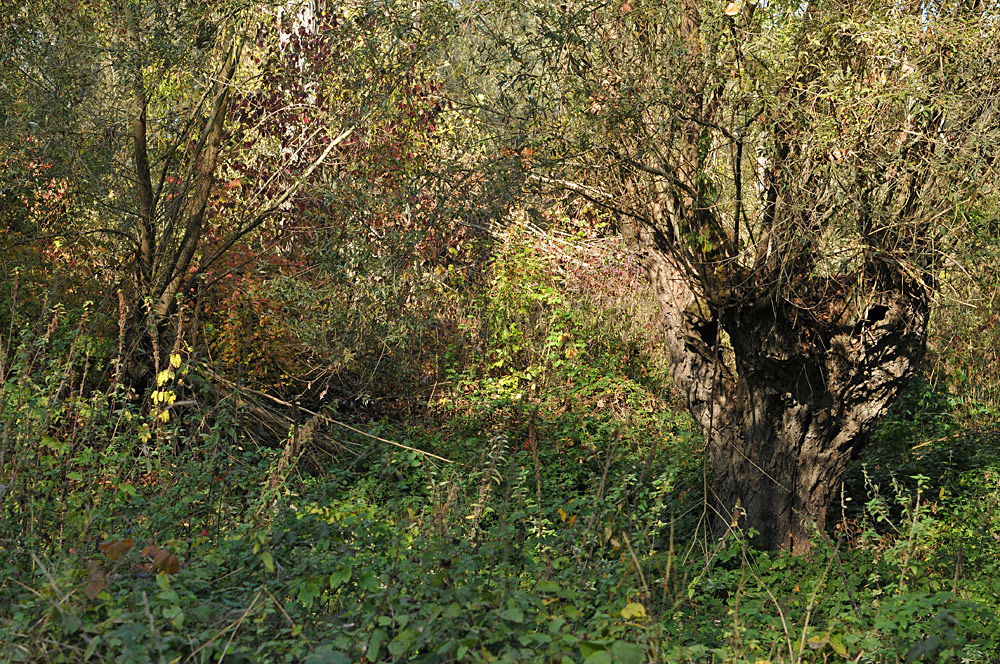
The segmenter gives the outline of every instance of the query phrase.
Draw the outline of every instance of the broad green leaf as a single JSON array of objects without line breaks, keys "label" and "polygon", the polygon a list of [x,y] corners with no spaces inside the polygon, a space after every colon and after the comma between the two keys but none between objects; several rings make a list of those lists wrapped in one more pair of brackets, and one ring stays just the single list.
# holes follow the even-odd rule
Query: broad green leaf
[{"label": "broad green leaf", "polygon": [[646,661],[646,657],[642,648],[636,644],[623,641],[617,641],[611,645],[610,651],[613,656],[616,664],[642,664]]},{"label": "broad green leaf", "polygon": [[580,641],[579,646],[581,651],[581,655],[586,659],[594,653],[606,651],[611,641]]},{"label": "broad green leaf", "polygon": [[381,648],[388,638],[388,633],[383,629],[379,628],[373,631],[367,645],[366,656],[369,661],[373,662],[378,661]]},{"label": "broad green leaf", "polygon": [[352,566],[346,566],[332,572],[329,578],[329,584],[331,589],[335,589],[350,580],[352,573]]},{"label": "broad green leaf", "polygon": [[400,633],[389,643],[388,650],[393,656],[398,657],[403,655],[410,651],[416,643],[420,634],[416,629],[410,628],[404,630]]}]

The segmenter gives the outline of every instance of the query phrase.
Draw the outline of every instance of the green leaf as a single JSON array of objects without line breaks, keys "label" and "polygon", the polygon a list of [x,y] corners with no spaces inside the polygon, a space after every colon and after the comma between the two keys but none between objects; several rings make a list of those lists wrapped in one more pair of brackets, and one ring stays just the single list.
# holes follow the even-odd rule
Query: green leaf
[{"label": "green leaf", "polygon": [[169,618],[173,627],[177,630],[182,628],[185,616],[184,611],[179,606],[175,606],[165,612],[165,617]]},{"label": "green leaf", "polygon": [[352,573],[352,566],[346,566],[333,572],[332,572],[329,578],[329,584],[331,589],[335,589],[350,580]]},{"label": "green leaf", "polygon": [[102,643],[102,638],[100,634],[96,634],[90,641],[83,655],[82,661],[89,661],[96,651],[98,646]]},{"label": "green leaf", "polygon": [[614,657],[614,661],[618,664],[643,664],[646,660],[645,654],[642,648],[636,644],[623,641],[617,641],[611,645],[610,652]]},{"label": "green leaf", "polygon": [[305,659],[303,664],[351,664],[354,660],[347,654],[328,645],[323,645]]},{"label": "green leaf", "polygon": [[304,606],[308,608],[312,606],[316,598],[320,596],[322,592],[321,585],[321,581],[316,579],[309,579],[302,583],[298,591],[298,599]]},{"label": "green leaf", "polygon": [[500,613],[501,617],[512,622],[520,624],[524,621],[524,614],[522,610],[512,602],[509,600],[507,609],[506,609]]},{"label": "green leaf", "polygon": [[378,580],[374,573],[367,571],[361,575],[358,581],[358,585],[363,591],[372,592],[378,590]]},{"label": "green leaf", "polygon": [[389,653],[396,657],[402,656],[413,648],[419,637],[419,633],[416,629],[410,628],[404,630],[395,637],[390,643],[388,647]]},{"label": "green leaf", "polygon": [[382,646],[388,638],[388,633],[383,629],[379,628],[373,631],[368,643],[366,652],[366,656],[368,660],[373,662],[378,661],[380,651]]},{"label": "green leaf", "polygon": [[594,653],[606,651],[609,643],[609,641],[580,641],[579,646],[581,651],[581,655],[586,659]]},{"label": "green leaf", "polygon": [[76,633],[82,626],[82,621],[76,614],[68,613],[64,616],[63,631],[64,635],[71,635]]},{"label": "green leaf", "polygon": [[270,573],[274,573],[275,569],[274,560],[272,554],[266,551],[261,554],[261,560],[266,570]]}]

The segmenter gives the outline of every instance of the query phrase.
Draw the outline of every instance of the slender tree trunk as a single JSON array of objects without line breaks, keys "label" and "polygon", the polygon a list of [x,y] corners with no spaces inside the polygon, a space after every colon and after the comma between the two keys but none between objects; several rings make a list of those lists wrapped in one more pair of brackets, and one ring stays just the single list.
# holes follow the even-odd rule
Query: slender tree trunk
[{"label": "slender tree trunk", "polygon": [[815,301],[794,304],[748,282],[744,289],[721,302],[701,303],[690,285],[698,282],[676,265],[662,248],[670,246],[661,233],[636,224],[626,227],[626,236],[640,255],[662,309],[674,379],[704,436],[713,474],[708,502],[713,513],[713,531],[720,536],[733,525],[757,531],[755,545],[804,552],[808,547],[811,528],[825,526],[825,517],[853,449],[864,441],[872,425],[898,395],[924,353],[929,306],[927,289],[885,266],[867,282],[878,286],[859,306],[858,291],[845,280],[813,280],[808,291]]}]

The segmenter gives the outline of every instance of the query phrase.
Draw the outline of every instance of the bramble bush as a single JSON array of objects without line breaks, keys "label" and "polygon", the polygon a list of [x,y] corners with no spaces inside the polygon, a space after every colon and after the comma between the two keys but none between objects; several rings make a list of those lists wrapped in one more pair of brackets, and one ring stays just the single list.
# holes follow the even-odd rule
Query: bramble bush
[{"label": "bramble bush", "polygon": [[[845,483],[845,497],[806,556],[753,550],[746,533],[732,532],[719,542],[706,536],[702,440],[671,392],[664,359],[646,328],[621,312],[650,306],[625,272],[585,285],[571,272],[576,260],[599,264],[618,250],[612,240],[567,231],[557,249],[524,224],[510,225],[475,288],[467,284],[455,316],[474,325],[436,350],[442,381],[421,409],[340,428],[341,456],[333,458],[310,442],[321,420],[294,422],[281,446],[259,444],[245,393],[214,389],[201,374],[198,350],[165,353],[158,395],[87,389],[95,372],[114,371],[115,345],[88,335],[83,310],[50,311],[6,343],[3,377],[3,518],[0,522],[0,651],[3,661],[450,662],[911,662],[986,661],[1000,648],[997,526],[1000,468],[990,431],[969,432],[953,417],[953,396],[918,381],[878,431]],[[321,417],[343,417],[327,407]]]}]

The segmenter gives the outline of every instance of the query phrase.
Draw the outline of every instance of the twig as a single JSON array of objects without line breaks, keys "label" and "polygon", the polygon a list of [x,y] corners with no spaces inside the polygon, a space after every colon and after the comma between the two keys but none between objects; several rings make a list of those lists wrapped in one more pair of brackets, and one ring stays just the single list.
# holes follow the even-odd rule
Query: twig
[{"label": "twig", "polygon": [[953,587],[952,594],[957,597],[958,582],[961,575],[963,556],[963,546],[960,544],[958,548],[956,564],[953,581]]},{"label": "twig", "polygon": [[241,624],[249,614],[260,597],[261,595],[261,591],[258,592],[254,599],[251,603],[247,610],[243,612],[232,628],[232,633],[218,660],[220,664],[224,659],[226,654],[236,635]]},{"label": "twig", "polygon": [[163,650],[160,635],[156,628],[154,618],[150,608],[147,593],[143,590],[142,593],[144,608],[149,624],[154,643],[157,649],[159,656],[159,661],[163,663]]},{"label": "twig", "polygon": [[806,637],[809,623],[815,604],[816,599],[822,587],[825,585],[829,570],[833,562],[833,558],[828,562],[820,578],[814,587],[809,600],[806,611],[800,639],[797,657],[795,661],[798,664],[802,662],[802,655],[806,646]]},{"label": "twig", "polygon": [[[239,389],[249,392],[283,406],[298,410],[322,421],[340,426],[360,435],[376,440],[383,443],[410,451],[448,463],[454,463],[454,461],[441,456],[365,432],[352,426],[323,414],[316,412],[297,404],[293,404],[268,394],[244,386]],[[217,380],[233,387],[233,383],[220,376],[203,364],[199,366]]]},{"label": "twig", "polygon": [[[438,455],[393,441],[365,432],[340,421],[329,418],[325,419],[331,423],[336,424],[363,436],[397,447],[418,453],[428,457],[440,460],[447,463],[454,463],[454,461]],[[326,417],[321,415],[320,417]]]},{"label": "twig", "polygon": [[[846,591],[854,612],[859,621],[861,621],[861,614],[850,583],[842,564],[839,554],[839,544],[832,550]],[[832,545],[832,540],[824,533],[821,532],[827,541],[828,545]]]},{"label": "twig", "polygon": [[[783,611],[779,602],[764,581],[755,567],[756,563],[753,559],[752,553],[748,555],[747,546],[742,546],[741,556],[745,568],[749,570],[754,579],[764,591],[777,610],[781,624],[785,637],[785,644],[789,651],[790,662],[796,662],[794,646],[784,611]],[[723,542],[720,539],[718,551],[721,547]],[[707,570],[707,566],[702,573]]]},{"label": "twig", "polygon": [[621,533],[622,540],[625,544],[631,558],[637,577],[643,588],[644,596],[644,605],[648,607],[651,600],[650,592],[643,572],[639,561],[632,546],[628,537],[623,530]]},{"label": "twig", "polygon": [[[260,597],[262,590],[258,592],[247,611],[243,613],[239,620],[225,627],[217,634],[203,643],[185,658],[184,664],[194,659],[197,654],[220,638],[224,634],[231,629],[238,628],[242,621]],[[233,638],[227,644],[226,649],[227,649]]]}]

